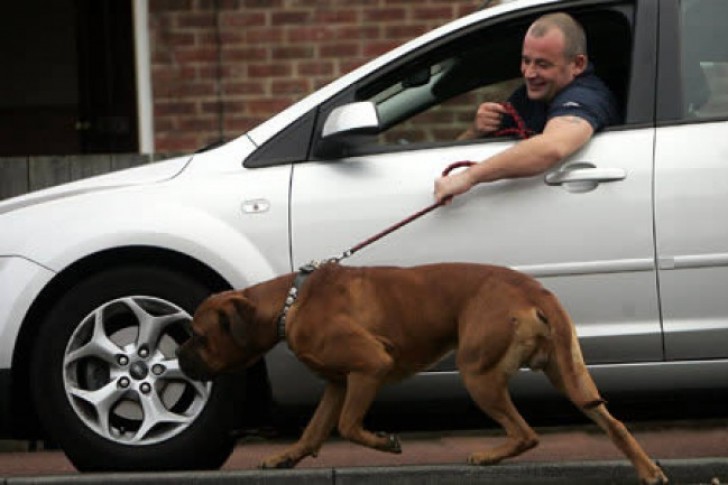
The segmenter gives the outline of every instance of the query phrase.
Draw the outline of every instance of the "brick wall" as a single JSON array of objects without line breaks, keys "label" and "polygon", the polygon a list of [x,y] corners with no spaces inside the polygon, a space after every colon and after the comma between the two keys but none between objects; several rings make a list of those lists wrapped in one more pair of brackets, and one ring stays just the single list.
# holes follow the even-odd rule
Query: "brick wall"
[{"label": "brick wall", "polygon": [[155,148],[158,152],[192,151],[221,138],[229,139],[246,131],[319,87],[384,52],[444,23],[473,11],[483,4],[483,0],[150,0],[149,6],[154,106]]}]

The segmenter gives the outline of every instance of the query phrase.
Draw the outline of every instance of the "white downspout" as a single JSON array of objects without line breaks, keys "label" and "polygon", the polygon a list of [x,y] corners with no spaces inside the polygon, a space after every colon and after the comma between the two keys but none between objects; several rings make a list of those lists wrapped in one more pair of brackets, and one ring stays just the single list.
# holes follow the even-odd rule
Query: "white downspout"
[{"label": "white downspout", "polygon": [[149,35],[148,0],[133,0],[133,19],[136,77],[139,152],[143,154],[154,154],[153,104],[151,74]]}]

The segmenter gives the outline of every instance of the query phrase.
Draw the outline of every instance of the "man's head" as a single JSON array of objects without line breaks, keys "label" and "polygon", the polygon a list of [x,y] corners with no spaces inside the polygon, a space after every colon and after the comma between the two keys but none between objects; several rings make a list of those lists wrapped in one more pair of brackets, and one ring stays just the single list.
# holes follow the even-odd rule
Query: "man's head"
[{"label": "man's head", "polygon": [[586,36],[581,26],[570,15],[563,13],[556,13],[543,16],[536,20],[529,28],[524,39],[522,51],[521,69],[526,85],[528,95],[530,99],[548,102],[552,100],[554,96],[586,69],[587,63]]}]

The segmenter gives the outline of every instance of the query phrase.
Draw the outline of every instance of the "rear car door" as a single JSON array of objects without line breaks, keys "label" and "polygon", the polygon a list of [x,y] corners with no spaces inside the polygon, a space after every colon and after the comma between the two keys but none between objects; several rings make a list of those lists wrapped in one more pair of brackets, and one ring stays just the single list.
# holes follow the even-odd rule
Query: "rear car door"
[{"label": "rear car door", "polygon": [[657,244],[661,301],[665,332],[665,352],[668,360],[694,360],[725,359],[728,355],[728,299],[724,296],[728,284],[728,225],[724,221],[722,212],[728,205],[728,50],[728,30],[724,27],[728,14],[728,3],[723,0],[676,0],[661,3],[661,27],[664,32],[660,49],[660,80],[658,98],[660,125],[657,131],[655,198]]},{"label": "rear car door", "polygon": [[[499,182],[482,186],[370,246],[344,262],[353,265],[411,265],[445,261],[464,261],[507,265],[534,275],[559,295],[574,318],[587,361],[596,364],[663,360],[662,336],[657,298],[652,209],[653,153],[654,140],[652,90],[644,88],[655,75],[654,61],[656,2],[647,1],[636,6],[631,2],[565,3],[590,33],[590,54],[600,72],[624,102],[625,124],[596,135],[587,147],[546,176]],[[455,141],[457,134],[469,124],[480,100],[505,98],[518,82],[521,40],[530,22],[547,10],[543,8],[489,19],[436,41],[351,87],[321,109],[315,135],[320,143],[313,149],[319,160],[295,165],[292,178],[291,219],[293,265],[300,266],[311,260],[334,256],[432,202],[433,180],[447,165],[458,160],[482,160],[518,142],[512,139],[489,139],[467,142]],[[383,129],[377,134],[350,135],[333,153],[319,136],[329,111],[355,100],[375,103]]]}]

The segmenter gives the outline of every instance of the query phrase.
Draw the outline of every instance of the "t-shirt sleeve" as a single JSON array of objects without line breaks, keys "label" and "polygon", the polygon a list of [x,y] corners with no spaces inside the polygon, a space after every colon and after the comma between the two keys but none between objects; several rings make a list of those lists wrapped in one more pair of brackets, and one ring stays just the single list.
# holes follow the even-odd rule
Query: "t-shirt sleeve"
[{"label": "t-shirt sleeve", "polygon": [[547,115],[548,119],[560,116],[575,116],[583,119],[590,123],[595,132],[599,131],[610,124],[614,124],[616,116],[613,103],[608,92],[603,92],[585,87],[575,87],[572,89],[567,89],[558,95],[551,104]]}]

